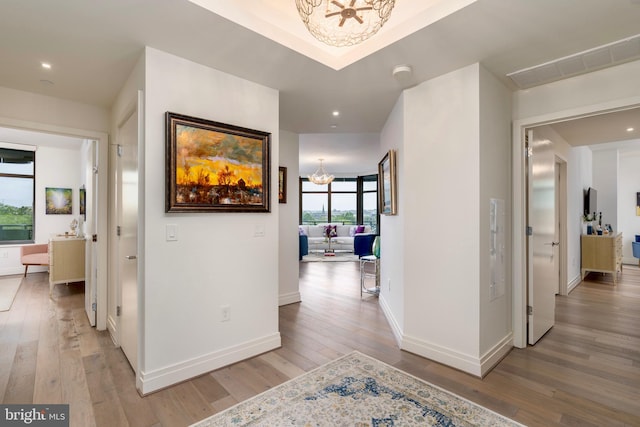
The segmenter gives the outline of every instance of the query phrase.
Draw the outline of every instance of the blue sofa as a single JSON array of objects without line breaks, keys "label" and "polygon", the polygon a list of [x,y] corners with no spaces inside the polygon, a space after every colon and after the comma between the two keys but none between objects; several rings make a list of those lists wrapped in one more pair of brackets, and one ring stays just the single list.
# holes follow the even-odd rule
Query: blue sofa
[{"label": "blue sofa", "polygon": [[303,256],[307,255],[308,253],[308,236],[304,235],[299,235],[299,260],[302,260]]}]

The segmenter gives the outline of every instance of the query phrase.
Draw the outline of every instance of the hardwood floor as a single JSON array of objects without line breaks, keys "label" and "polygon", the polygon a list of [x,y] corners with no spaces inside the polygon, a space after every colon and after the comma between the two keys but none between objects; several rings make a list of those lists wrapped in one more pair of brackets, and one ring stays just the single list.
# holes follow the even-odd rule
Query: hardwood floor
[{"label": "hardwood floor", "polygon": [[610,275],[592,274],[567,297],[557,297],[557,321],[551,331],[534,347],[515,349],[483,380],[398,349],[375,296],[360,297],[358,263],[301,263],[300,288],[304,302],[280,307],[282,348],[199,377],[142,398],[135,389],[133,372],[120,350],[114,347],[107,332],[98,332],[89,326],[84,313],[83,285],[56,285],[54,300],[48,297],[47,273],[32,273],[24,280],[10,311],[0,313],[0,393],[3,403],[70,403],[71,426],[186,426],[353,350],[363,352],[529,426],[640,426],[640,268],[626,265],[617,286],[613,286]]}]

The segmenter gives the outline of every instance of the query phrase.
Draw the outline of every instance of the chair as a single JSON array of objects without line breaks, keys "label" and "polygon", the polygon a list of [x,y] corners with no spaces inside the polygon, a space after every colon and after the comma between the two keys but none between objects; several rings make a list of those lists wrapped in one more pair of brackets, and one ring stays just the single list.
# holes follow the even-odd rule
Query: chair
[{"label": "chair", "polygon": [[640,267],[640,235],[635,235],[636,241],[632,243],[632,248],[633,256],[638,259],[638,263]]},{"label": "chair", "polygon": [[[372,247],[372,255],[360,256],[360,287],[361,299],[364,293],[378,296],[380,291],[380,266],[379,262],[380,258],[380,253],[379,236],[374,237]],[[369,281],[374,280],[374,286],[368,286]],[[369,271],[373,268],[373,272]]]},{"label": "chair", "polygon": [[308,236],[306,235],[299,235],[299,260],[303,260],[303,256],[308,255]]},{"label": "chair", "polygon": [[375,234],[358,234],[354,236],[354,254],[359,256],[361,258],[362,256],[373,255],[373,243],[376,236]]},{"label": "chair", "polygon": [[26,278],[28,267],[29,265],[33,265],[48,266],[49,264],[48,244],[34,244],[32,245],[27,245],[21,246],[21,258],[20,256],[21,262],[25,267],[25,271],[24,275]]}]

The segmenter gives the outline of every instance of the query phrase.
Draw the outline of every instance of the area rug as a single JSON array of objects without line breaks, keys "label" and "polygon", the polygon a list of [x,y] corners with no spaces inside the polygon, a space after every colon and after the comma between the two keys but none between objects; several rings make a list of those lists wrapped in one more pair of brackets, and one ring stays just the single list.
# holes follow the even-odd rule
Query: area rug
[{"label": "area rug", "polygon": [[444,426],[522,426],[520,424],[370,357],[358,352],[353,352],[208,418],[192,425],[194,427],[239,426]]},{"label": "area rug", "polygon": [[8,277],[4,278],[0,278],[0,311],[8,311],[11,307],[18,290],[22,281],[22,277]]},{"label": "area rug", "polygon": [[359,261],[359,256],[347,252],[343,253],[338,252],[333,256],[326,256],[320,252],[318,253],[311,253],[307,255],[303,256],[302,262],[350,262]]}]

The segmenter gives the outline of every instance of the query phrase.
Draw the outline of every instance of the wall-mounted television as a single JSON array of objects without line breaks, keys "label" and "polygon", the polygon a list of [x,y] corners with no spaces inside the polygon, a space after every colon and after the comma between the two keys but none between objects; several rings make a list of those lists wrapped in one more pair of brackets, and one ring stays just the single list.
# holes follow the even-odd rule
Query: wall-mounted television
[{"label": "wall-mounted television", "polygon": [[597,192],[594,188],[590,187],[584,191],[584,214],[586,215],[592,213],[597,212]]}]

